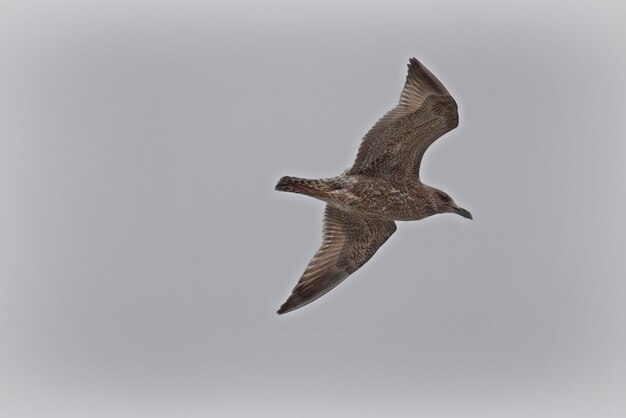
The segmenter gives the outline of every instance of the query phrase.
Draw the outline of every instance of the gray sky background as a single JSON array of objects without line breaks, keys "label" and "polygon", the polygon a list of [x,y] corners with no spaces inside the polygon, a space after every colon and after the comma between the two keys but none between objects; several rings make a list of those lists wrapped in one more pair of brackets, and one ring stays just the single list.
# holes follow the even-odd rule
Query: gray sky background
[{"label": "gray sky background", "polygon": [[[506,2],[486,1],[296,2],[123,2],[69,1],[1,2],[0,16],[0,416],[5,417],[510,417],[626,417],[626,258],[626,137],[626,43],[624,2]],[[474,222],[445,214],[416,223],[405,223],[369,263],[327,296],[300,310],[280,317],[275,314],[321,241],[322,202],[272,191],[279,176],[328,177],[351,165],[362,135],[398,98],[410,56],[417,56],[446,86],[460,104],[460,127],[439,140],[426,154],[422,180],[444,190],[475,215]]]}]

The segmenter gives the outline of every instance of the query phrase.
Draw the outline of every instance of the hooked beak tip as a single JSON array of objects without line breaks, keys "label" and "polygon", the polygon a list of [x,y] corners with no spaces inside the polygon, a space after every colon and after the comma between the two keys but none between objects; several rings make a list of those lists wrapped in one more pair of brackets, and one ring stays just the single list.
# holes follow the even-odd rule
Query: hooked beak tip
[{"label": "hooked beak tip", "polygon": [[463,217],[468,219],[473,220],[473,217],[471,213],[467,210],[462,208],[458,208],[456,211],[456,213]]}]

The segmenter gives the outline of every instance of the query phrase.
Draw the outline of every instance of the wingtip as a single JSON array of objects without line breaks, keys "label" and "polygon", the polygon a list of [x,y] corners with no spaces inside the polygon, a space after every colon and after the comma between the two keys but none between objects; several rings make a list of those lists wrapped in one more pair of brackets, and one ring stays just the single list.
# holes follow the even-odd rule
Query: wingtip
[{"label": "wingtip", "polygon": [[410,68],[408,69],[414,68],[418,68],[418,69],[423,66],[421,64],[415,57],[412,57],[409,59],[409,63],[406,65]]},{"label": "wingtip", "polygon": [[407,65],[408,69],[407,74],[407,82],[410,80],[419,81],[422,77],[423,79],[424,69],[423,65],[414,57],[411,57]]},{"label": "wingtip", "polygon": [[445,95],[449,95],[448,91],[438,79],[415,57],[410,57],[408,65],[407,84],[411,79],[413,83],[429,85],[432,90],[438,94]]},{"label": "wingtip", "polygon": [[289,304],[285,303],[275,312],[279,315],[282,315],[289,312],[294,309],[296,308],[292,306],[288,306],[288,305]]},{"label": "wingtip", "polygon": [[303,303],[301,299],[296,297],[292,294],[280,307],[276,312],[279,315],[281,315],[295,310],[300,308],[308,303]]}]

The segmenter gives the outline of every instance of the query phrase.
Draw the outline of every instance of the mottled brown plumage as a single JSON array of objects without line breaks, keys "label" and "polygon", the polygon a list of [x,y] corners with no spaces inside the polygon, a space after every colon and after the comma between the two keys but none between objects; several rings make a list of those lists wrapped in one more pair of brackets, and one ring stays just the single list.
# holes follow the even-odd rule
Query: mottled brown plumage
[{"label": "mottled brown plumage", "polygon": [[382,117],[363,138],[354,166],[337,177],[316,180],[293,177],[282,177],[275,190],[305,194],[326,202],[322,245],[310,262],[291,295],[277,312],[282,314],[306,305],[328,292],[369,260],[380,247],[396,230],[395,220],[417,220],[440,213],[456,213],[471,220],[471,214],[457,205],[445,192],[423,184],[419,178],[419,170],[424,153],[435,140],[458,125],[457,105],[443,85],[417,59],[411,58],[406,82],[397,106]]}]

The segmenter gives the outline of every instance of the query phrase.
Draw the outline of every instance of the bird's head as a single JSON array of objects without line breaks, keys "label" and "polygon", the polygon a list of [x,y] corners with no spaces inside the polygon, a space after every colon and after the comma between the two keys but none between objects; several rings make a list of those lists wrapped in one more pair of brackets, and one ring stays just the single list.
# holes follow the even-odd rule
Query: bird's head
[{"label": "bird's head", "polygon": [[436,213],[454,213],[464,217],[471,220],[473,217],[469,211],[458,206],[450,196],[446,193],[442,191],[435,188],[431,188],[431,202],[433,205]]}]

